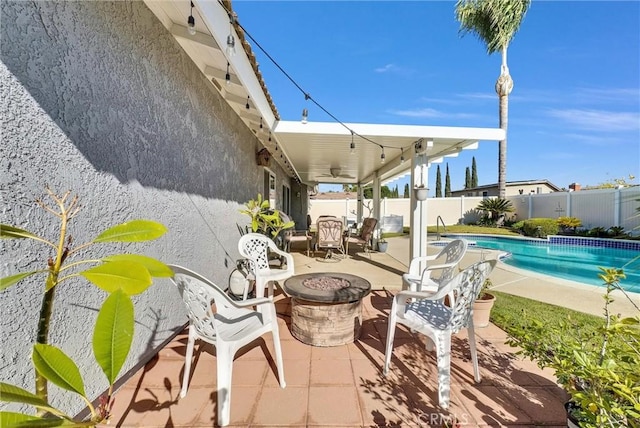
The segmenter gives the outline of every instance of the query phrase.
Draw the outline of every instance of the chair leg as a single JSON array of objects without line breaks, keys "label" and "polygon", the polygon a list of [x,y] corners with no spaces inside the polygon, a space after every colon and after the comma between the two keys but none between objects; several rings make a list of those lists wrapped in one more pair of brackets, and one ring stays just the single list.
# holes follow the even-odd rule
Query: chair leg
[{"label": "chair leg", "polygon": [[387,340],[385,352],[385,361],[383,370],[383,374],[386,375],[388,374],[391,356],[392,356],[394,339],[396,327],[396,306],[395,299],[390,312],[388,323],[388,327]]},{"label": "chair leg", "polygon": [[217,376],[217,409],[218,415],[217,417],[219,426],[225,426],[229,424],[230,418],[231,387],[232,383],[233,355],[233,351],[227,346],[217,346],[216,350]]},{"label": "chair leg", "polygon": [[190,371],[195,341],[195,328],[190,323],[189,328],[188,341],[186,350],[184,370],[182,386],[180,394],[180,397],[183,398],[187,395],[188,385],[190,375]]},{"label": "chair leg", "polygon": [[279,335],[279,328],[277,323],[277,319],[274,313],[274,318],[272,321],[272,333],[275,355],[279,381],[281,388],[285,388],[286,384],[284,374],[282,353],[280,340]]},{"label": "chair leg", "polygon": [[479,369],[475,336],[473,321],[474,320],[470,319],[467,329],[470,349],[473,364],[474,372],[474,378],[476,383],[479,383],[481,381],[481,377]]},{"label": "chair leg", "polygon": [[440,407],[448,410],[450,398],[450,369],[451,347],[451,333],[444,333],[435,336],[435,342],[437,354],[438,382],[438,399]]}]

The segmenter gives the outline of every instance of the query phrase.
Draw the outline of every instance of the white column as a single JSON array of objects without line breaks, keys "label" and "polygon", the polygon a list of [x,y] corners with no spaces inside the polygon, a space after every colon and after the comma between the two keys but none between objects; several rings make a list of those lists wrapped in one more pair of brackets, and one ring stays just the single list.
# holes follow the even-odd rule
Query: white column
[{"label": "white column", "polygon": [[427,255],[427,236],[426,232],[427,222],[427,200],[423,201],[418,201],[413,190],[421,179],[426,188],[428,185],[428,167],[426,155],[420,154],[412,157],[412,168],[411,179],[412,187],[410,195],[410,259],[421,256]]},{"label": "white column", "polygon": [[[381,181],[376,171],[373,182],[373,217],[378,219],[378,228],[382,219],[381,220],[380,213],[380,193]],[[374,249],[377,245],[377,240],[378,236],[376,232],[374,235]]]},{"label": "white column", "polygon": [[363,190],[364,190],[362,186],[358,185],[357,190],[357,209],[356,207],[357,213],[357,223],[360,227],[362,225],[363,217],[363,201],[364,197],[363,194]]}]

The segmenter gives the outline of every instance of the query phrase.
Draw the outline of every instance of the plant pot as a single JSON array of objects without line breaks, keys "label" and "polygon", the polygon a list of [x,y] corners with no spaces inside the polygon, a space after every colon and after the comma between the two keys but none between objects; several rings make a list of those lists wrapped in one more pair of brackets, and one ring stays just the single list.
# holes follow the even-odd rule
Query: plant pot
[{"label": "plant pot", "polygon": [[564,404],[567,414],[567,427],[570,428],[579,428],[579,422],[577,418],[576,418],[572,415],[572,411],[578,407],[578,405],[571,401],[569,401]]},{"label": "plant pot", "polygon": [[388,242],[378,242],[378,251],[383,253],[387,251],[388,246]]},{"label": "plant pot", "polygon": [[417,200],[422,201],[426,200],[428,195],[428,189],[426,188],[414,188],[414,193]]},{"label": "plant pot", "polygon": [[482,297],[475,300],[473,307],[473,323],[475,328],[483,328],[489,326],[490,313],[496,299],[494,295],[487,293],[485,293]]}]

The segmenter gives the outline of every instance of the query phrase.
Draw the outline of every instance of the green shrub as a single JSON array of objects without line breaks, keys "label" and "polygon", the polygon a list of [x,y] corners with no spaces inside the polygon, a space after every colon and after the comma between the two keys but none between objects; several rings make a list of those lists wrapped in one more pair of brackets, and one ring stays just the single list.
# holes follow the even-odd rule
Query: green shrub
[{"label": "green shrub", "polygon": [[556,219],[548,218],[533,218],[524,221],[523,230],[524,234],[527,236],[544,238],[550,235],[556,235],[559,230],[559,226]]},{"label": "green shrub", "polygon": [[514,223],[510,226],[513,231],[519,233],[525,233],[523,232],[524,224],[525,220],[522,220],[515,223]]}]

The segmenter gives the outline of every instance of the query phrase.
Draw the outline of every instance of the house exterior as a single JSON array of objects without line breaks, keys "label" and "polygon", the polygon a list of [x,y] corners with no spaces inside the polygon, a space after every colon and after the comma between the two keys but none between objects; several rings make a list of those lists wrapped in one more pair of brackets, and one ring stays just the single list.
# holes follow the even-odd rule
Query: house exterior
[{"label": "house exterior", "polygon": [[[506,196],[512,196],[534,194],[552,193],[562,191],[562,189],[547,180],[530,180],[526,181],[514,181],[506,183]],[[499,197],[498,183],[493,184],[485,185],[474,188],[452,191],[450,196],[457,197],[464,196],[469,197],[473,196],[492,197]]]},{"label": "house exterior", "polygon": [[[164,224],[170,231],[158,240],[140,244],[100,246],[92,253],[95,257],[133,251],[192,269],[225,287],[237,259],[238,226],[248,224],[248,217],[238,211],[259,193],[272,195],[278,209],[283,207],[285,193],[307,195],[306,186],[298,185],[276,161],[268,167],[257,165],[256,154],[263,148],[253,132],[246,126],[145,3],[140,1],[86,2],[28,2],[11,0],[0,2],[0,125],[1,129],[0,158],[3,223],[16,225],[55,241],[59,219],[37,207],[35,200],[46,197],[45,185],[61,195],[68,190],[79,196],[82,209],[72,222],[70,232],[77,244],[90,241],[106,228],[134,219],[151,219]],[[50,342],[72,357],[81,369],[88,396],[97,398],[108,385],[93,357],[90,344],[95,318],[106,293],[80,277],[63,282],[56,292]],[[36,330],[45,277],[37,274],[0,292],[1,381],[33,390],[33,369],[30,357]],[[184,326],[187,320],[179,294],[165,277],[134,298],[136,328],[132,349],[120,375],[145,363],[169,339]],[[52,250],[33,240],[2,240],[2,276],[46,268]],[[74,414],[85,406],[56,387],[50,388],[50,402]],[[289,209],[306,217],[305,198],[292,198]]]}]

